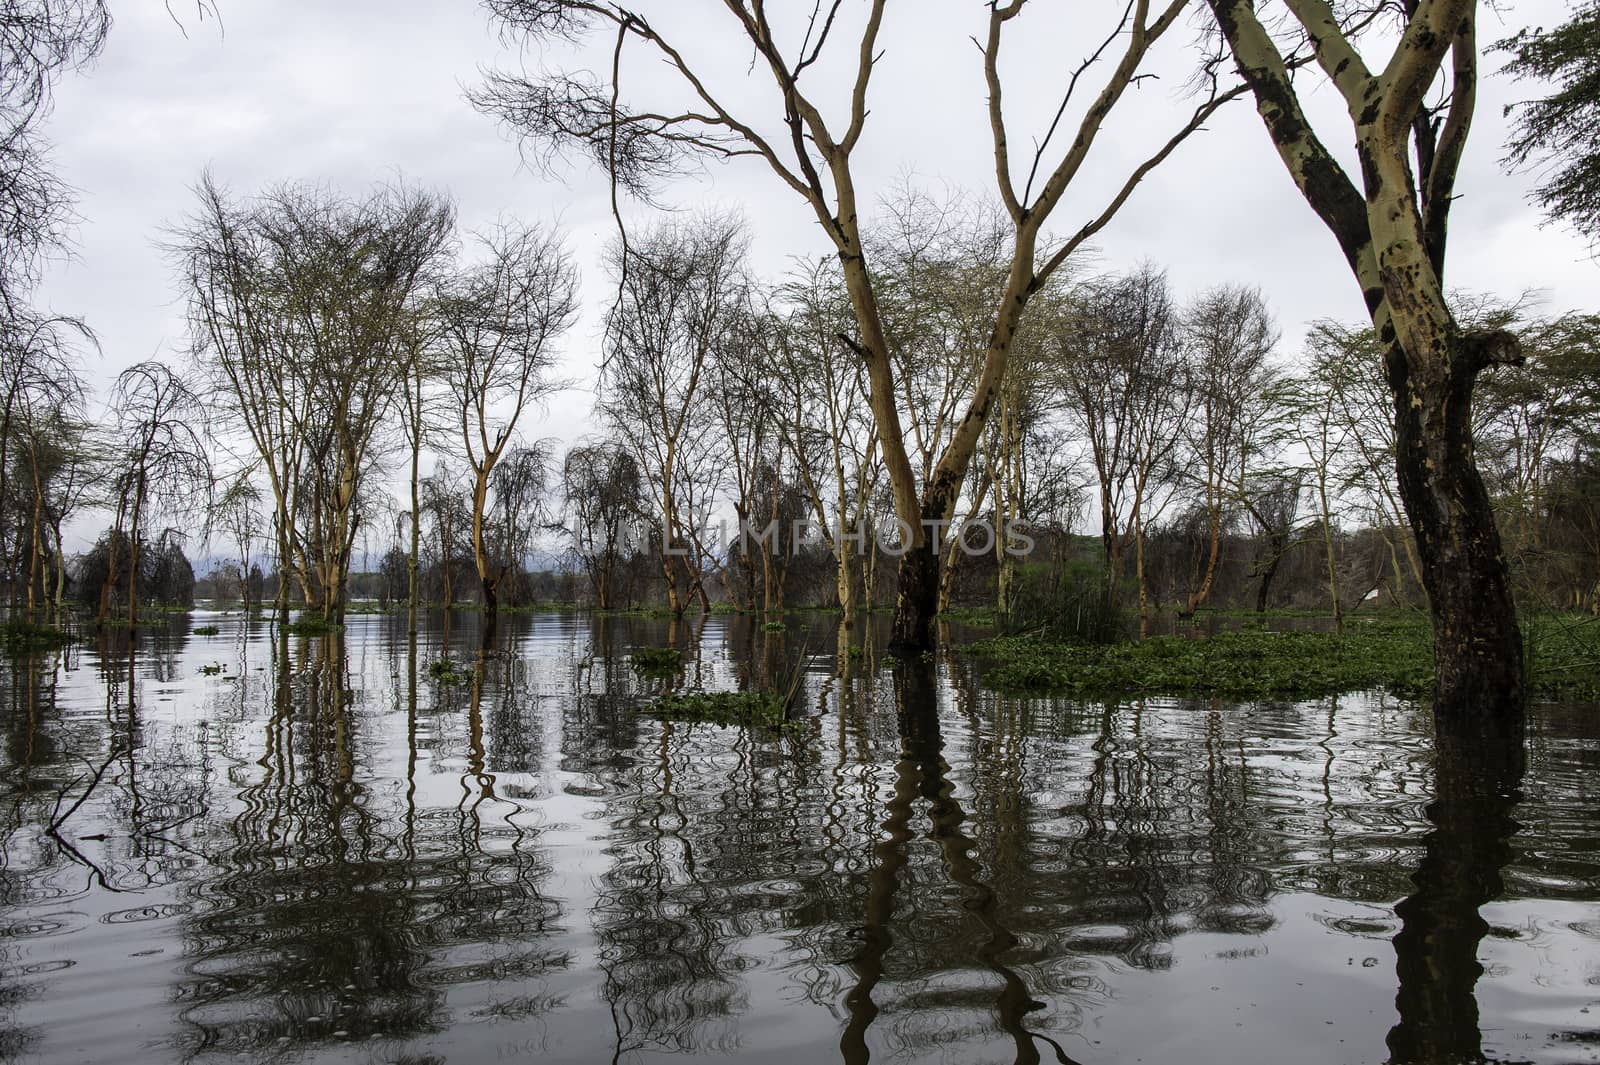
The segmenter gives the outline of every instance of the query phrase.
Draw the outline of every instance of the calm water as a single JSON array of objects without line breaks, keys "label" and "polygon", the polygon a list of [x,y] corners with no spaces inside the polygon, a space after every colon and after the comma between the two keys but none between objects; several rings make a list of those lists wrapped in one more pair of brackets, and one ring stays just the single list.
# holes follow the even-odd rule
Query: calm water
[{"label": "calm water", "polygon": [[[1489,783],[1438,761],[1426,710],[1378,697],[1240,705],[1166,698],[1100,704],[993,696],[955,659],[899,675],[834,657],[828,619],[773,635],[726,618],[669,631],[666,622],[551,615],[503,620],[496,649],[477,663],[471,618],[421,635],[412,672],[405,630],[390,618],[354,617],[342,640],[290,640],[286,658],[266,627],[218,617],[220,636],[148,633],[135,650],[92,645],[13,666],[1,676],[0,1060],[43,1063],[217,1060],[384,1063],[593,1062],[732,1056],[759,1062],[1361,1062],[1441,1060],[1600,1061],[1600,708],[1545,706],[1534,712],[1526,776]],[[715,689],[779,679],[808,655],[805,724],[788,734],[660,723],[636,711],[657,687],[628,668],[629,648],[673,641],[690,653],[681,683]],[[461,683],[435,681],[426,667],[445,654],[468,667]]]}]

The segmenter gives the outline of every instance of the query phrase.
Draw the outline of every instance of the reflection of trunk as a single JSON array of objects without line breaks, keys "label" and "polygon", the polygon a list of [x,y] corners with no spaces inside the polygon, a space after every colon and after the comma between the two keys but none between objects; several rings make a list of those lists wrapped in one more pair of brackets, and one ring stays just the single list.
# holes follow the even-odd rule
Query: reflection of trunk
[{"label": "reflection of trunk", "polygon": [[1524,682],[1522,644],[1509,587],[1508,572],[1490,500],[1473,460],[1471,397],[1476,372],[1488,361],[1511,358],[1478,351],[1493,345],[1502,334],[1492,334],[1473,343],[1455,339],[1452,359],[1429,379],[1407,365],[1406,355],[1395,347],[1387,357],[1390,382],[1396,397],[1397,431],[1396,461],[1400,490],[1415,537],[1433,619],[1437,712],[1443,716],[1512,721],[1520,727]]},{"label": "reflection of trunk", "polygon": [[1524,759],[1520,728],[1492,738],[1475,729],[1466,733],[1453,730],[1452,710],[1437,708],[1435,801],[1427,808],[1431,828],[1414,881],[1417,890],[1395,907],[1402,926],[1394,941],[1399,988],[1396,999],[1399,1020],[1386,1037],[1394,1064],[1481,1060],[1481,1038],[1475,984],[1483,972],[1477,953],[1488,926],[1479,909],[1502,892],[1501,871],[1513,856],[1507,839],[1518,829],[1511,815],[1519,798]]},{"label": "reflection of trunk", "polygon": [[[976,918],[989,935],[977,949],[978,960],[1001,979],[995,1008],[1001,1027],[1016,1041],[1014,1060],[1021,1065],[1033,1065],[1041,1060],[1033,1033],[1024,1025],[1027,1012],[1039,1008],[1018,973],[999,960],[1018,940],[998,921],[999,895],[981,878],[982,865],[972,856],[977,844],[962,831],[967,818],[946,775],[933,665],[924,661],[900,665],[894,675],[897,718],[902,748],[896,765],[894,790],[874,854],[878,862],[870,873],[862,932],[863,950],[853,961],[859,980],[845,998],[851,1015],[840,1045],[845,1065],[862,1065],[870,1059],[864,1035],[879,1011],[870,994],[884,972],[884,960],[892,942],[888,928],[911,834],[909,825],[913,804],[919,796],[928,802],[930,837],[938,843],[951,880],[962,888],[964,910]],[[1049,1039],[1058,1061],[1073,1063]]]}]

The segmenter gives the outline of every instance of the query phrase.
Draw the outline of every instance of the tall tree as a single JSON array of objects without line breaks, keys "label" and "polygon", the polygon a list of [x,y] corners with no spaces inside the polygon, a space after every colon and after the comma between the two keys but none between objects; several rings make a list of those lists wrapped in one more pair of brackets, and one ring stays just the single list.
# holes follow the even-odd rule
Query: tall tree
[{"label": "tall tree", "polygon": [[1227,512],[1239,508],[1262,445],[1261,427],[1268,420],[1262,403],[1270,396],[1270,359],[1278,334],[1260,290],[1235,286],[1216,286],[1200,294],[1184,311],[1181,330],[1192,391],[1189,418],[1181,425],[1188,457],[1186,480],[1197,489],[1206,524],[1205,560],[1201,576],[1184,607],[1190,615],[1210,596],[1219,561],[1221,536]]},{"label": "tall tree", "polygon": [[187,380],[162,362],[146,361],[126,369],[117,379],[111,402],[117,422],[115,491],[116,518],[112,534],[110,570],[102,595],[99,621],[106,619],[110,594],[118,576],[117,542],[125,538],[127,554],[127,620],[130,627],[137,624],[140,557],[152,511],[179,519],[205,513],[213,480],[208,449],[199,428],[202,401]]},{"label": "tall tree", "polygon": [[[1311,56],[1346,106],[1360,164],[1360,188],[1326,147],[1307,113],[1291,71],[1305,67],[1308,58],[1285,51],[1251,0],[1207,0],[1236,66],[1249,86],[1271,142],[1303,197],[1332,233],[1357,283],[1382,346],[1396,425],[1396,462],[1401,496],[1415,535],[1433,620],[1437,714],[1472,730],[1521,736],[1525,684],[1522,642],[1489,496],[1475,464],[1471,400],[1476,378],[1487,367],[1521,359],[1517,339],[1505,331],[1465,329],[1458,323],[1444,289],[1448,221],[1460,162],[1475,108],[1478,65],[1474,0],[1405,0],[1384,66],[1374,71],[1363,54],[1358,31],[1377,22],[1377,6],[1371,17],[1343,19],[1326,0],[1283,0]],[[1442,71],[1449,87],[1437,104],[1428,98]]]},{"label": "tall tree", "polygon": [[505,572],[505,561],[493,559],[485,537],[485,521],[496,467],[516,438],[517,426],[529,410],[562,386],[550,376],[555,359],[554,343],[571,324],[576,314],[577,280],[569,255],[556,235],[533,228],[505,227],[480,239],[483,260],[445,281],[434,304],[438,316],[441,372],[458,412],[454,426],[472,474],[472,545],[485,613],[492,618],[498,610],[498,585]]},{"label": "tall tree", "polygon": [[619,243],[612,248],[611,266],[621,286],[607,323],[608,348],[601,370],[601,410],[618,437],[626,441],[641,471],[657,513],[669,610],[679,615],[695,597],[705,604],[705,571],[710,561],[701,525],[719,485],[722,454],[715,419],[706,414],[713,388],[713,354],[728,333],[748,320],[748,288],[744,261],[747,243],[741,222],[729,216],[660,222],[629,249]]},{"label": "tall tree", "polygon": [[[764,0],[724,0],[724,24],[754,56],[746,77],[730,82],[714,77],[715,63],[688,46],[705,35],[705,15],[696,11],[691,25],[673,24],[683,5],[582,0],[484,0],[494,17],[512,34],[576,39],[599,30],[614,42],[608,80],[562,72],[494,76],[476,98],[481,106],[500,115],[544,151],[576,145],[609,172],[614,187],[645,194],[654,182],[699,159],[759,157],[813,214],[839,258],[857,325],[849,342],[866,369],[868,396],[906,550],[901,557],[893,643],[905,649],[924,649],[934,642],[940,559],[931,529],[952,519],[967,470],[1007,369],[1012,341],[1028,302],[1068,257],[1105,227],[1143,178],[1239,89],[1212,89],[1085,219],[1065,240],[1050,242],[1043,231],[1089,157],[1109,115],[1141,73],[1150,49],[1180,20],[1188,0],[1153,7],[1148,0],[1131,0],[1104,36],[1083,45],[1089,57],[1071,73],[1051,120],[1028,157],[1014,157],[1000,69],[1003,40],[1027,9],[1027,0],[991,3],[977,40],[988,91],[987,113],[998,194],[1011,225],[1005,286],[990,313],[979,371],[930,476],[920,480],[905,443],[891,344],[863,230],[855,160],[868,126],[870,90],[881,59],[887,0],[871,0],[857,19],[838,0],[771,18]],[[637,51],[665,64],[673,84],[651,80],[657,98],[635,108],[623,99],[625,76]],[[1071,111],[1079,83],[1102,57],[1111,65],[1096,94],[1081,110]],[[841,41],[849,88],[839,108],[821,96],[838,82]],[[763,112],[749,101],[773,97],[782,107]],[[753,92],[749,80],[759,79],[765,92]]]}]

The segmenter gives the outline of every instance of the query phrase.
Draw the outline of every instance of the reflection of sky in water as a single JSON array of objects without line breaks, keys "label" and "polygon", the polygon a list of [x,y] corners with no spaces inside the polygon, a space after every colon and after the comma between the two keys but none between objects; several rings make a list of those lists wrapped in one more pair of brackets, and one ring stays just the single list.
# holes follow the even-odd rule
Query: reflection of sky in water
[{"label": "reflection of sky in water", "polygon": [[[1434,780],[1426,714],[1377,697],[1236,706],[1175,699],[1107,705],[995,698],[951,658],[927,691],[832,657],[828,617],[773,635],[729,618],[686,624],[554,614],[503,619],[500,648],[476,668],[472,617],[422,635],[413,705],[403,624],[354,616],[342,646],[296,640],[285,671],[264,628],[243,639],[232,617],[216,638],[153,634],[135,661],[131,701],[126,653],[84,645],[60,668],[5,675],[0,932],[0,1060],[159,1062],[183,1059],[338,1061],[646,1060],[677,1054],[739,1053],[760,1061],[893,1060],[1076,1061],[1384,1061],[1396,1013],[1395,902],[1414,892]],[[1540,708],[1503,898],[1482,907],[1477,1026],[1491,1055],[1543,1061],[1600,1061],[1600,816],[1593,793],[1600,727],[1594,708]],[[677,682],[706,689],[779,682],[798,647],[810,652],[806,725],[791,736],[659,723],[632,711],[657,686],[628,667],[629,648],[670,642],[693,649]],[[435,682],[426,666],[446,654],[466,668],[461,684]],[[896,703],[934,705],[933,723],[910,724]]]}]

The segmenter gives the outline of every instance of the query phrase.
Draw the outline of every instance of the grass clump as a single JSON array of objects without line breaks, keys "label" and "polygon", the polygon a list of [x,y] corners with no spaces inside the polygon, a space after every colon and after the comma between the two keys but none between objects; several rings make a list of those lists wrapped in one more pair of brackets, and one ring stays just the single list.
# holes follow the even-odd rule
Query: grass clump
[{"label": "grass clump", "polygon": [[700,722],[726,726],[747,726],[782,729],[794,727],[797,723],[787,719],[787,700],[781,693],[766,691],[717,691],[665,695],[648,704],[642,711],[648,715],[663,720],[682,722]]},{"label": "grass clump", "polygon": [[470,670],[448,658],[440,658],[429,664],[427,672],[429,676],[442,685],[454,685],[464,683],[470,679]]},{"label": "grass clump", "polygon": [[1342,633],[1239,631],[1198,639],[1165,636],[1106,645],[1057,642],[1034,636],[1001,637],[969,645],[968,653],[993,663],[984,676],[985,685],[999,690],[1092,694],[1147,693],[1216,695],[1239,698],[1308,697],[1360,690],[1385,690],[1404,697],[1424,697],[1433,687],[1431,638],[1425,622],[1353,623]]},{"label": "grass clump", "polygon": [[786,623],[780,620],[772,620],[764,623],[762,627],[762,631],[775,633],[785,631],[787,627]]},{"label": "grass clump", "polygon": [[74,638],[71,634],[53,626],[35,623],[18,619],[5,622],[0,628],[0,647],[9,652],[18,653],[58,649],[71,642]]},{"label": "grass clump", "polygon": [[218,635],[220,631],[218,626],[209,624],[194,627],[191,631],[191,634],[197,636],[211,636]]},{"label": "grass clump", "polygon": [[331,622],[319,616],[313,615],[303,615],[287,625],[286,630],[290,634],[300,636],[318,636],[330,634],[343,629],[342,625]]},{"label": "grass clump", "polygon": [[682,652],[676,648],[668,647],[643,647],[634,649],[630,657],[633,669],[642,674],[656,675],[670,673],[678,669],[682,663]]}]

